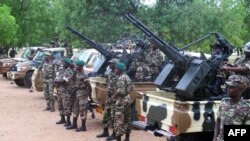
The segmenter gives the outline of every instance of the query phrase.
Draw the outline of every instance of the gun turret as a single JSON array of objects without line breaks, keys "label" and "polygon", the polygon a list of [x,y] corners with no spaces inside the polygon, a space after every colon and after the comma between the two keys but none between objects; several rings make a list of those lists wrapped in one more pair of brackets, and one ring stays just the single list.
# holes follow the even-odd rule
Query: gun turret
[{"label": "gun turret", "polygon": [[149,41],[162,51],[171,61],[171,62],[166,65],[154,82],[154,84],[161,88],[162,89],[171,91],[175,91],[177,94],[177,96],[195,99],[196,95],[194,94],[196,93],[198,89],[202,88],[204,81],[206,81],[205,77],[208,75],[211,69],[210,65],[204,60],[199,59],[195,58],[188,58],[183,55],[179,53],[178,49],[175,48],[169,44],[164,42],[161,38],[158,37],[154,34],[141,22],[137,20],[134,16],[130,14],[126,14],[125,17],[128,20],[135,26],[139,29],[146,35],[149,37]]}]

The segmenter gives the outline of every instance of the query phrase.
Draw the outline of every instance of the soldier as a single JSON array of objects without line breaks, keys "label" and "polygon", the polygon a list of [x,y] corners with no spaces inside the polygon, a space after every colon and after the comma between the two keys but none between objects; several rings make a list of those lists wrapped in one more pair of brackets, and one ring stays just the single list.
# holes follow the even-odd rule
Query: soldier
[{"label": "soldier", "polygon": [[[71,68],[70,69],[71,61],[69,58],[64,58],[63,61],[64,61],[63,68],[64,66],[64,71],[61,77],[60,78],[55,80],[55,83],[59,85],[60,85],[59,93],[62,94],[63,111],[64,113],[63,117],[60,119],[63,121],[64,114],[67,118],[67,120],[65,125],[63,126],[67,127],[71,125],[70,119],[71,113],[71,95],[69,93],[69,85],[70,81],[72,81],[73,76],[73,72]],[[63,123],[59,121],[57,124]]]},{"label": "soldier", "polygon": [[[96,137],[99,138],[104,137],[108,137],[109,135],[108,128],[111,124],[113,126],[114,117],[115,99],[112,99],[112,95],[114,95],[115,91],[117,88],[116,84],[118,79],[117,75],[115,73],[115,66],[119,61],[116,59],[112,59],[110,62],[109,68],[111,69],[110,75],[109,73],[107,80],[108,88],[108,93],[106,97],[104,110],[103,123],[103,131],[102,133],[97,135]],[[113,138],[115,138],[115,132],[113,132],[112,137]]]},{"label": "soldier", "polygon": [[244,46],[243,50],[245,55],[246,56],[242,57],[236,61],[234,65],[228,64],[224,66],[223,67],[222,69],[227,71],[234,72],[234,73],[243,75],[249,78],[250,78],[250,42],[249,42]]},{"label": "soldier", "polygon": [[163,61],[163,59],[160,51],[155,45],[151,44],[150,45],[151,48],[146,52],[148,53],[145,53],[146,57],[146,59],[145,57],[147,64],[148,62],[148,66],[149,66],[151,71],[151,75],[152,81],[154,81],[158,75],[159,71],[159,67],[160,67]]},{"label": "soldier", "polygon": [[89,93],[87,91],[87,87],[90,86],[90,81],[89,83],[88,77],[85,73],[83,69],[83,66],[86,64],[82,61],[76,61],[76,72],[77,70],[76,77],[76,100],[74,104],[73,113],[73,125],[67,129],[73,129],[77,128],[77,119],[80,114],[82,120],[82,124],[80,128],[76,129],[77,132],[84,131],[86,131],[86,122],[88,106],[88,97],[90,97],[91,98]]},{"label": "soldier", "polygon": [[55,67],[53,63],[51,58],[51,54],[47,52],[45,52],[45,61],[43,65],[43,86],[44,86],[43,88],[44,94],[47,104],[47,108],[44,110],[51,110],[49,111],[54,112],[55,110],[55,102],[53,94],[53,89],[54,73],[55,75],[54,69]]},{"label": "soldier", "polygon": [[138,67],[137,66],[135,77],[136,81],[141,82],[141,81],[145,81],[147,80],[147,76],[150,76],[150,69],[144,61],[142,59],[144,58],[139,58],[137,63]]},{"label": "soldier", "polygon": [[250,125],[250,107],[248,102],[244,100],[241,96],[249,80],[246,77],[238,75],[231,75],[226,83],[228,87],[227,92],[229,97],[227,98],[222,99],[218,112],[218,117],[216,122],[213,141],[223,141],[224,139],[224,125]]},{"label": "soldier", "polygon": [[[124,134],[126,134],[125,141],[129,141],[129,139],[131,131],[131,114],[130,103],[129,92],[131,92],[132,88],[132,83],[128,75],[126,73],[125,75],[126,67],[123,63],[117,63],[116,66],[115,72],[118,76],[117,88],[116,93],[111,97],[114,99],[116,99],[115,108],[114,127],[116,138],[117,141],[121,141],[121,136]],[[109,138],[106,140],[112,140],[115,138]]]}]

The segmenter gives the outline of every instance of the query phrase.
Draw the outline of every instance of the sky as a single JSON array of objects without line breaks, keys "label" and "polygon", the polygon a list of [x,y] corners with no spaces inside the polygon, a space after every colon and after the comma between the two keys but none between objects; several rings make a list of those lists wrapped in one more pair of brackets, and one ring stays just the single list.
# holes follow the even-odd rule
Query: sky
[{"label": "sky", "polygon": [[150,6],[154,5],[156,1],[157,0],[141,0],[143,4]]}]

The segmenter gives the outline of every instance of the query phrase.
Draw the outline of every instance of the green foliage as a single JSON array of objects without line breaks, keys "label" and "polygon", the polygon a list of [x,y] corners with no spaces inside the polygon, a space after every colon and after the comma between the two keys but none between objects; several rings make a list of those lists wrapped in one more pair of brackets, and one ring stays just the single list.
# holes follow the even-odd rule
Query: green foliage
[{"label": "green foliage", "polygon": [[12,16],[10,12],[10,8],[8,6],[4,5],[0,6],[0,48],[1,46],[8,47],[16,43],[17,41],[16,34],[18,26],[17,26],[16,22],[15,17]]}]

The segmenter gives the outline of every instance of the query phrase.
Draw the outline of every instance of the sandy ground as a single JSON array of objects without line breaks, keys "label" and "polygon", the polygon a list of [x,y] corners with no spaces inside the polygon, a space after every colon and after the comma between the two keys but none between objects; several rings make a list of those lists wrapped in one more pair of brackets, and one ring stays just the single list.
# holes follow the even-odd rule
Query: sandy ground
[{"label": "sandy ground", "polygon": [[[59,120],[59,115],[58,111],[52,113],[43,111],[45,107],[45,101],[43,97],[43,93],[37,92],[29,93],[27,89],[18,87],[14,84],[10,84],[11,81],[5,79],[0,76],[0,141],[64,141],[105,141],[105,138],[98,139],[95,135],[102,131],[101,124],[102,119],[102,115],[98,113],[96,115],[96,119],[92,119],[89,113],[87,121],[87,131],[78,133],[73,130],[68,131],[61,125],[56,125],[55,122]],[[155,137],[148,133],[143,131],[133,130],[131,136],[131,141],[166,141],[166,139],[164,138]],[[80,125],[80,121],[78,121],[78,125]]]}]

